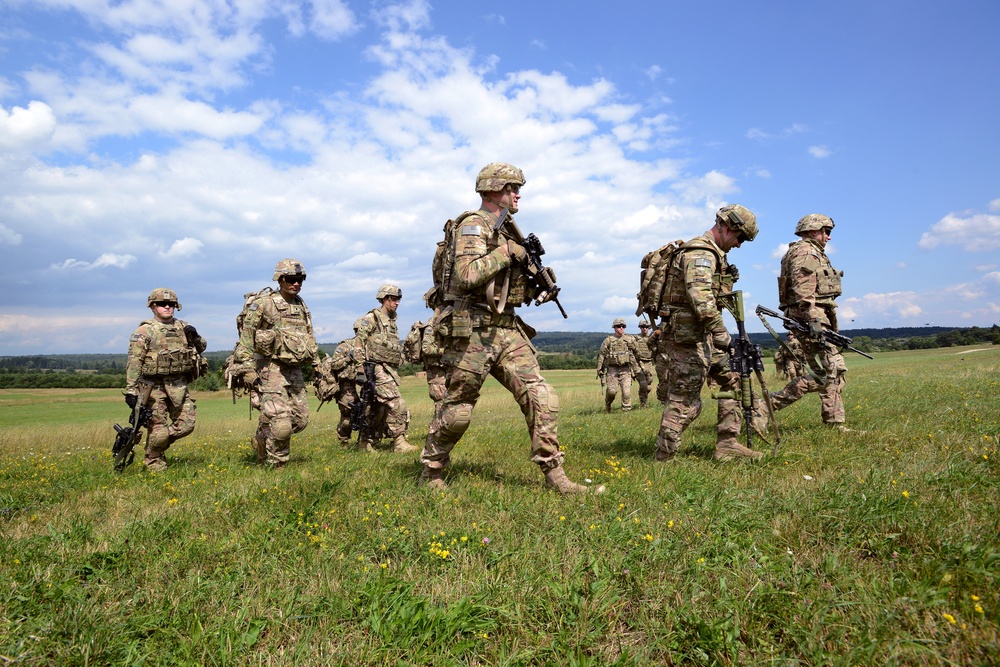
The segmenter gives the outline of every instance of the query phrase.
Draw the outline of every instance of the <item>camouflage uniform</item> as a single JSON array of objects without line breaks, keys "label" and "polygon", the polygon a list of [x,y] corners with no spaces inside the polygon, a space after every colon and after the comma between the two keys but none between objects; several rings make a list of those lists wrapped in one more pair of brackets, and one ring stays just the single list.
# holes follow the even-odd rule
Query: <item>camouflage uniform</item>
[{"label": "camouflage uniform", "polygon": [[[725,253],[709,232],[684,244],[674,257],[669,269],[664,298],[667,308],[660,350],[669,365],[666,396],[657,443],[657,460],[669,460],[680,447],[682,432],[699,416],[702,407],[700,395],[707,378],[714,380],[724,392],[739,389],[739,377],[729,372],[726,360],[730,336],[725,326],[717,299],[720,294],[731,292],[734,279]],[[735,456],[759,457],[760,453],[751,451],[737,441],[743,420],[739,403],[733,399],[719,399],[716,429],[716,460],[727,460]],[[742,207],[724,207],[716,218],[725,222],[729,210],[736,208],[744,220],[753,214]],[[754,219],[749,239],[756,235],[757,227]]]},{"label": "camouflage uniform", "polygon": [[[196,405],[187,388],[188,383],[196,379],[201,369],[201,354],[207,347],[206,341],[191,327],[191,337],[185,333],[186,322],[175,318],[168,323],[155,319],[143,321],[131,336],[126,367],[126,395],[139,396],[139,381],[152,384],[150,396],[146,404],[152,411],[148,429],[144,461],[148,469],[159,470],[166,468],[165,452],[173,442],[194,432],[196,417]],[[177,303],[176,294],[171,290],[160,288],[151,293],[148,300],[149,306],[158,301],[170,301]]]},{"label": "camouflage uniform", "polygon": [[[813,238],[805,237],[791,244],[782,259],[779,280],[779,306],[786,316],[810,323],[811,328],[825,327],[837,332],[838,328],[835,299],[842,293],[841,283],[843,272],[833,268],[825,252],[824,244]],[[772,393],[773,408],[780,410],[792,404],[807,393],[819,391],[823,423],[842,426],[846,419],[842,393],[846,380],[847,366],[837,347],[817,337],[804,335],[801,341],[805,358],[818,360],[823,373],[822,381],[818,381],[811,373],[804,373],[794,378],[780,391]],[[810,214],[799,221],[796,231],[799,235],[811,229],[833,228],[833,221],[825,216]]]},{"label": "camouflage uniform", "polygon": [[651,391],[656,373],[653,359],[656,351],[657,340],[650,336],[641,333],[633,336],[638,364],[640,372],[638,373],[640,408],[646,408],[648,397]]},{"label": "camouflage uniform", "polygon": [[774,360],[777,373],[785,379],[794,379],[804,374],[805,372],[801,362],[799,360],[804,353],[802,346],[797,337],[788,335],[785,344],[793,354],[791,355],[787,354],[784,348],[779,346],[775,353]]},{"label": "camouflage uniform", "polygon": [[531,440],[531,458],[546,476],[546,483],[564,493],[586,492],[588,488],[569,481],[562,468],[563,455],[557,437],[558,396],[541,375],[535,349],[528,340],[535,334],[515,314],[515,309],[532,298],[524,263],[526,251],[494,228],[499,218],[486,206],[498,206],[495,201],[512,201],[516,210],[517,187],[524,184],[523,174],[514,166],[494,162],[479,173],[476,189],[482,196],[484,209],[464,214],[450,228],[451,243],[438,248],[444,252],[435,257],[435,271],[439,265],[444,278],[435,277],[436,287],[439,282],[442,296],[435,318],[443,349],[441,361],[446,373],[446,393],[432,420],[421,459],[425,467],[420,480],[433,488],[445,488],[441,470],[450,462],[451,451],[469,427],[484,381],[491,375],[513,395],[523,412]]},{"label": "camouflage uniform", "polygon": [[[298,296],[285,297],[280,290],[260,295],[250,304],[234,354],[235,371],[239,374],[254,373],[260,380],[252,383],[251,405],[260,411],[258,427],[253,440],[259,464],[264,462],[277,467],[285,465],[290,457],[290,437],[306,428],[309,418],[308,398],[301,367],[306,364],[319,365],[319,356],[310,313],[304,301]],[[274,280],[287,275],[304,275],[303,265],[293,260],[281,260],[275,273]]]},{"label": "camouflage uniform", "polygon": [[350,442],[352,430],[351,425],[351,404],[356,403],[358,399],[356,383],[356,379],[361,370],[361,366],[355,359],[356,342],[353,338],[340,342],[332,355],[325,358],[321,365],[325,374],[335,380],[337,387],[333,397],[339,409],[340,417],[336,430],[340,443],[346,446]]},{"label": "camouflage uniform", "polygon": [[[605,339],[600,349],[597,362],[597,372],[599,377],[605,381],[605,410],[610,413],[620,388],[622,398],[622,412],[631,411],[631,388],[633,378],[639,375],[641,371],[638,359],[638,351],[632,336],[624,334],[620,335],[614,334]],[[619,318],[614,321],[614,326],[625,326],[624,320]]]},{"label": "camouflage uniform", "polygon": [[[357,347],[356,358],[375,362],[375,376],[379,421],[384,426],[384,430],[396,447],[409,444],[404,441],[410,419],[408,407],[399,390],[400,379],[397,370],[402,360],[402,346],[399,339],[395,313],[387,313],[380,307],[368,312],[354,323],[355,343]],[[362,447],[379,443],[362,443]]]}]

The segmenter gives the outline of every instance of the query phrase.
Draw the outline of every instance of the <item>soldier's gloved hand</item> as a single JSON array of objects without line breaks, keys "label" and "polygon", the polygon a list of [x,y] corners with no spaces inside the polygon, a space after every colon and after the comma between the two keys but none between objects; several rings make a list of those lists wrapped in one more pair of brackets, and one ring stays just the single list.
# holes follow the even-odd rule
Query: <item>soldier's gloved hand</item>
[{"label": "soldier's gloved hand", "polygon": [[198,333],[196,329],[193,325],[188,324],[183,329],[186,337],[190,340],[195,339],[199,337]]},{"label": "soldier's gloved hand", "polygon": [[736,265],[730,263],[728,272],[732,279],[734,283],[738,281],[739,277],[739,271]]},{"label": "soldier's gloved hand", "polygon": [[138,396],[135,394],[125,394],[125,401],[130,409],[134,409],[138,401]]},{"label": "soldier's gloved hand", "polygon": [[818,339],[822,338],[823,330],[822,324],[817,320],[812,320],[809,324],[809,329],[810,335],[814,338]]},{"label": "soldier's gloved hand", "polygon": [[728,351],[720,355],[713,355],[713,360],[710,366],[709,375],[712,376],[722,373],[729,373],[729,362],[730,356]]},{"label": "soldier's gloved hand", "polygon": [[526,263],[528,259],[528,254],[524,247],[512,240],[507,240],[507,247],[508,253],[514,263]]},{"label": "soldier's gloved hand", "polygon": [[248,371],[242,375],[245,386],[252,387],[258,384],[260,379],[258,374],[254,371]]},{"label": "soldier's gloved hand", "polygon": [[729,349],[732,338],[728,331],[723,327],[712,332],[712,340],[715,350],[720,351]]}]

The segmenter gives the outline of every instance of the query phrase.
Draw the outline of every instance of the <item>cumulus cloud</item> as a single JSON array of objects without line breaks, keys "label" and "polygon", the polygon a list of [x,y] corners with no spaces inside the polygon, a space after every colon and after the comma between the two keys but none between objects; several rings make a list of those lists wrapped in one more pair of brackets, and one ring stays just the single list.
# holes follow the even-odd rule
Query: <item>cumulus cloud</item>
[{"label": "cumulus cloud", "polygon": [[192,256],[199,253],[204,245],[202,241],[189,237],[185,237],[174,242],[167,251],[163,252],[162,255],[168,258],[178,259]]},{"label": "cumulus cloud", "polygon": [[[355,15],[342,0],[311,0],[311,14],[309,25],[312,32],[325,39],[338,39],[355,31],[358,27]],[[397,5],[393,7],[396,14],[401,15],[401,20],[413,20],[408,14],[413,10],[406,11],[403,6]],[[425,4],[418,2],[410,2],[409,6]]]},{"label": "cumulus cloud", "polygon": [[[967,211],[962,213],[952,213],[947,215],[932,226],[929,231],[925,232],[918,243],[918,247],[929,250],[944,245],[957,245],[970,252],[994,251],[1000,248],[1000,215]],[[990,210],[998,210],[994,206],[999,199],[990,202]]]},{"label": "cumulus cloud", "polygon": [[790,245],[790,243],[780,243],[772,250],[770,254],[770,258],[778,260],[782,259],[787,252]]},{"label": "cumulus cloud", "polygon": [[635,297],[611,296],[604,299],[602,303],[602,311],[613,314],[616,316],[621,316],[625,314],[631,315],[635,310],[638,304]]},{"label": "cumulus cloud", "polygon": [[0,106],[0,148],[17,151],[32,148],[49,140],[55,131],[56,123],[55,115],[51,107],[43,102],[37,101],[31,101],[26,108],[15,106],[9,111]]}]

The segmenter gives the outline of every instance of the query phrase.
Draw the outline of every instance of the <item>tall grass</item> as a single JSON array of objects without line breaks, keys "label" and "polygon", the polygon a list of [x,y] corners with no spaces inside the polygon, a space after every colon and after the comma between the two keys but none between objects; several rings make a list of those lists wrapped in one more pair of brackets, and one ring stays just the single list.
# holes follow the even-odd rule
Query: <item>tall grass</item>
[{"label": "tall grass", "polygon": [[[233,407],[227,394],[199,394],[197,431],[168,450],[170,470],[152,475],[136,464],[119,476],[111,471],[111,423],[125,419],[127,408],[114,390],[0,391],[0,661],[24,665],[181,664],[274,664],[595,665],[620,664],[968,665],[997,663],[1000,554],[997,464],[1000,348],[880,354],[873,363],[852,356],[846,398],[851,434],[823,429],[815,394],[779,414],[785,437],[778,456],[759,463],[712,463],[715,408],[705,392],[705,412],[688,431],[679,457],[667,465],[652,462],[659,409],[607,414],[591,371],[548,371],[561,399],[560,435],[570,476],[608,485],[604,496],[563,498],[542,488],[540,472],[531,463],[524,420],[511,398],[491,380],[454,458],[445,493],[417,488],[417,457],[349,452],[335,444],[336,409],[328,404],[292,442],[292,463],[279,472],[253,466],[246,398]],[[405,377],[403,390],[412,412],[411,440],[422,440],[432,407],[420,380]]]}]

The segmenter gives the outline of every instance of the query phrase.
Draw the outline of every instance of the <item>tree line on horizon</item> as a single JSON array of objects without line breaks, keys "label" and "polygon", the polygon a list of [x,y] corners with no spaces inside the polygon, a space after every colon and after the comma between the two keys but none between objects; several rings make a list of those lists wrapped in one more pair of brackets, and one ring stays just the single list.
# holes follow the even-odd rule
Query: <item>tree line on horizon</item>
[{"label": "tree line on horizon", "polygon": [[[0,388],[124,388],[126,353],[0,356]],[[843,335],[853,338],[853,346],[867,353],[938,348],[980,344],[1000,345],[1000,324],[987,328],[974,326],[969,328],[919,327],[842,330]],[[566,370],[594,368],[601,344],[610,332],[539,332],[533,342],[540,352],[539,360],[542,370]],[[190,385],[193,390],[214,391],[224,388],[221,368],[230,350],[205,352],[210,371]],[[778,344],[769,333],[750,333],[753,342],[762,346],[765,357],[773,356]],[[422,369],[419,365],[404,363],[400,368],[400,375],[412,375]],[[332,353],[337,343],[320,344],[321,356]],[[308,384],[311,380],[311,367],[303,370]]]}]

